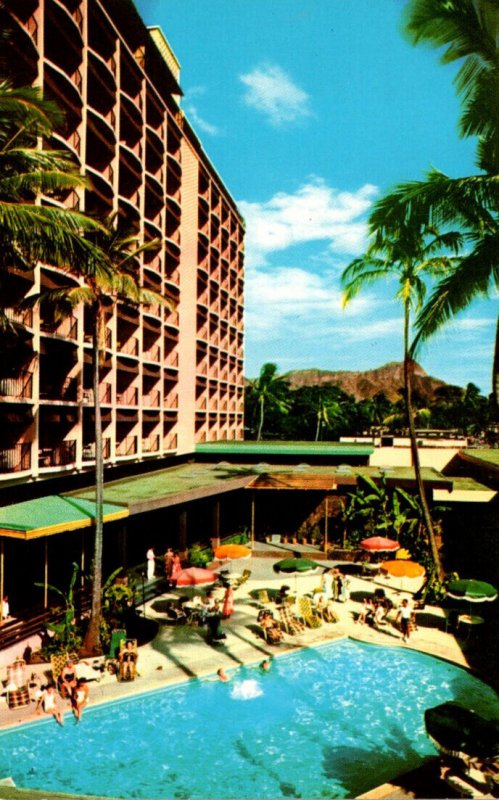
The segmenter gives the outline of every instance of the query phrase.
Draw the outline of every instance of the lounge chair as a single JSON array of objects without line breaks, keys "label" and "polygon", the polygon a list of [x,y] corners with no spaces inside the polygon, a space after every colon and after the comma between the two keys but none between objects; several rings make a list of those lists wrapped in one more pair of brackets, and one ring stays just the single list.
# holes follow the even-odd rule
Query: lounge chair
[{"label": "lounge chair", "polygon": [[138,647],[136,639],[127,639],[120,642],[119,665],[119,679],[123,681],[129,681],[134,680],[137,676]]},{"label": "lounge chair", "polygon": [[269,606],[271,601],[270,600],[268,592],[265,588],[264,590],[260,590],[257,592],[257,596],[258,604],[265,607],[265,606]]},{"label": "lounge chair", "polygon": [[315,607],[315,611],[320,618],[325,622],[330,623],[337,623],[339,619],[336,613],[330,608],[330,604],[328,600],[321,594],[318,599]]},{"label": "lounge chair", "polygon": [[293,614],[289,604],[285,603],[277,608],[281,624],[286,633],[292,635],[302,633],[305,629],[305,625],[296,617]]},{"label": "lounge chair", "polygon": [[247,569],[245,569],[242,574],[240,578],[236,579],[232,584],[232,589],[237,589],[245,583],[247,582],[251,575],[251,570]]},{"label": "lounge chair", "polygon": [[[441,771],[441,777],[447,784],[459,797],[468,798],[489,798],[493,796],[489,791],[489,787],[484,776],[471,776],[460,771],[456,771],[447,765]],[[474,773],[479,773],[475,769]]]},{"label": "lounge chair", "polygon": [[298,598],[298,608],[300,615],[308,627],[313,628],[319,628],[322,624],[320,617],[314,611],[310,598],[305,596],[303,596]]}]

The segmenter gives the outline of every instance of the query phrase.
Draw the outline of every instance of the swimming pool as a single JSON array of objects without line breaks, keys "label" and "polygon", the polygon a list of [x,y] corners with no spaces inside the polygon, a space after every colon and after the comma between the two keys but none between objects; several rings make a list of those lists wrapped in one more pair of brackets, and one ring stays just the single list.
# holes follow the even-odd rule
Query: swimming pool
[{"label": "swimming pool", "polygon": [[0,733],[0,777],[11,776],[19,787],[127,798],[301,798],[353,797],[407,769],[417,766],[424,757],[435,752],[424,731],[423,709],[454,698],[488,716],[499,715],[499,700],[493,690],[459,667],[408,649],[382,647],[345,640],[301,651],[274,660],[269,674],[245,666],[235,671],[230,682],[195,680],[129,699],[86,710],[79,726],[68,713],[64,729],[50,719]]}]

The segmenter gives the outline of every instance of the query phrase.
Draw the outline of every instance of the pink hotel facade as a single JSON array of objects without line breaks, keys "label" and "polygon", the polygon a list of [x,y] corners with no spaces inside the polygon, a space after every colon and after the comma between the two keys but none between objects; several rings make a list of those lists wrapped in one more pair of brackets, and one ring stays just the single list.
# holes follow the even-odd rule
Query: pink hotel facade
[{"label": "pink hotel facade", "polygon": [[[159,28],[147,29],[130,0],[2,0],[1,27],[9,31],[4,70],[17,85],[38,84],[65,111],[65,124],[51,144],[78,159],[93,188],[76,191],[58,201],[86,212],[106,215],[115,211],[144,241],[158,237],[165,243],[160,253],[142,257],[139,276],[144,287],[175,294],[179,304],[173,313],[158,306],[132,310],[121,307],[109,314],[101,387],[105,462],[115,464],[189,454],[198,442],[243,438],[243,356],[244,224],[236,206],[180,107],[179,64]],[[8,313],[19,333],[0,361],[0,479],[31,479],[91,468],[94,458],[90,328],[83,309],[57,327],[34,311],[19,313],[15,306],[30,290],[61,285],[69,279],[55,268],[39,264],[31,273],[10,270],[3,288]]]}]

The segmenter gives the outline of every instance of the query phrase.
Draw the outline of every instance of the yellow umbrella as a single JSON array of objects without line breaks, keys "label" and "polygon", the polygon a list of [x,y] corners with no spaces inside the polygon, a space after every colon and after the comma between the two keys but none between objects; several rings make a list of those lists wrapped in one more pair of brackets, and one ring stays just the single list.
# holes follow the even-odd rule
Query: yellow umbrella
[{"label": "yellow umbrella", "polygon": [[236,544],[227,544],[215,548],[214,553],[215,558],[220,561],[229,561],[247,559],[251,557],[252,553],[251,549],[242,545]]},{"label": "yellow umbrella", "polygon": [[397,551],[395,558],[397,559],[404,560],[408,560],[412,557],[411,556],[410,552],[406,549],[405,548],[401,548],[401,549]]},{"label": "yellow umbrella", "polygon": [[411,578],[422,577],[425,573],[425,569],[422,565],[412,561],[406,560],[394,560],[385,562],[381,566],[381,570],[395,577],[406,578]]},{"label": "yellow umbrella", "polygon": [[236,560],[249,558],[253,552],[248,548],[242,545],[232,544],[218,546],[214,551],[215,558],[218,560]]}]

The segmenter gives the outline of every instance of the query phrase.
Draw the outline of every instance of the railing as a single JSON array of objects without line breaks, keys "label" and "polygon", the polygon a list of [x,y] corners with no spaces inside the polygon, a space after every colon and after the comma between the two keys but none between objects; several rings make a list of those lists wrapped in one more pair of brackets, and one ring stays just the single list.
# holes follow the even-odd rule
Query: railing
[{"label": "railing", "polygon": [[123,354],[137,356],[139,351],[139,342],[136,337],[132,337],[122,344],[118,343],[118,351]]},{"label": "railing", "polygon": [[142,399],[142,405],[152,407],[159,407],[160,403],[160,391],[157,389],[153,390],[146,394],[143,394]]},{"label": "railing", "polygon": [[15,322],[31,327],[33,326],[33,310],[29,308],[21,310],[20,309],[8,307],[3,309],[5,316],[11,321]]},{"label": "railing", "polygon": [[127,436],[121,441],[116,443],[116,455],[121,457],[133,455],[137,453],[137,436]]},{"label": "railing", "polygon": [[179,359],[178,352],[172,351],[165,354],[164,363],[167,366],[178,367]]},{"label": "railing", "polygon": [[163,448],[166,450],[173,450],[177,449],[177,434],[171,434],[163,438]]},{"label": "railing", "polygon": [[138,389],[135,387],[129,387],[121,393],[117,393],[117,403],[124,405],[131,406],[138,405]]},{"label": "railing", "polygon": [[49,334],[60,336],[68,339],[75,340],[77,337],[77,326],[78,322],[76,318],[72,316],[69,316],[62,320],[59,324],[47,321],[42,321],[40,325],[42,331]]},{"label": "railing", "polygon": [[[94,442],[88,444],[83,447],[82,457],[84,461],[89,460],[95,460],[96,454],[96,447]],[[102,453],[105,460],[110,458],[111,452],[111,442],[110,438],[103,438],[102,443]]]},{"label": "railing", "polygon": [[159,451],[160,443],[160,437],[158,433],[157,435],[153,435],[142,439],[142,453],[148,453],[155,452]]},{"label": "railing", "polygon": [[19,443],[9,448],[0,450],[0,473],[7,473],[23,471],[31,469],[31,443]]},{"label": "railing", "polygon": [[76,459],[76,440],[72,440],[68,441],[65,441],[58,445],[48,448],[39,448],[39,467],[46,467],[63,466],[74,463]]},{"label": "railing", "polygon": [[33,382],[33,373],[29,371],[23,371],[16,377],[6,377],[0,378],[0,395],[11,397],[16,397],[26,399],[32,398]]},{"label": "railing", "polygon": [[160,344],[155,344],[148,349],[143,352],[143,358],[155,362],[159,362],[160,358]]},{"label": "railing", "polygon": [[174,393],[170,394],[165,397],[164,406],[167,408],[178,408],[178,394],[172,394]]},{"label": "railing", "polygon": [[58,400],[63,399],[65,400],[76,401],[77,397],[77,393],[78,383],[76,378],[71,378],[65,382],[62,386],[48,386],[40,385],[40,398]]}]

